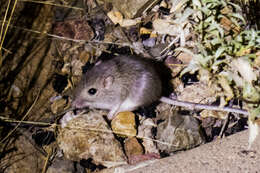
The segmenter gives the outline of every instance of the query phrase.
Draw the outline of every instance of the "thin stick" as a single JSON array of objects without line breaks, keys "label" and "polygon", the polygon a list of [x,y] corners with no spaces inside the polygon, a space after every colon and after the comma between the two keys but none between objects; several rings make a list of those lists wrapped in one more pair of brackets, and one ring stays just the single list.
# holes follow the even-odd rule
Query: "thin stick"
[{"label": "thin stick", "polygon": [[[44,34],[50,37],[51,37],[62,40],[71,41],[79,43],[85,43],[102,44],[112,44],[116,45],[125,46],[131,47],[131,44],[127,43],[118,43],[106,41],[84,40],[76,39],[60,36],[39,31],[25,28],[17,26],[11,25],[8,26],[11,27],[23,30],[25,31],[34,33],[39,34]],[[1,20],[0,21],[0,22],[5,23],[7,23]]]},{"label": "thin stick", "polygon": [[222,126],[221,131],[219,135],[220,138],[222,138],[224,133],[224,131],[226,128],[229,121],[229,115],[227,115],[224,121],[224,124]]},{"label": "thin stick", "polygon": [[4,29],[4,25],[5,25],[8,12],[10,6],[11,0],[9,0],[8,3],[7,8],[5,12],[4,18],[2,24],[0,34],[0,40],[2,40]]},{"label": "thin stick", "polygon": [[94,126],[90,124],[88,128],[74,127],[75,128],[65,127],[64,128],[71,130],[69,129],[73,130],[82,131],[82,132],[87,131],[92,131],[106,133],[111,133],[111,134],[113,133],[119,135],[121,135],[129,137],[137,137],[135,138],[150,140],[154,142],[166,145],[171,146],[177,147],[177,145],[174,145],[170,143],[161,141],[159,140],[154,139],[147,137],[136,135],[131,134],[123,132],[109,130],[107,129],[103,129],[91,128],[91,126]]},{"label": "thin stick", "polygon": [[83,8],[76,7],[65,5],[57,4],[45,1],[41,1],[27,0],[18,0],[21,2],[28,2],[42,4],[54,6],[58,7],[69,8],[77,10],[85,11],[84,10]]},{"label": "thin stick", "polygon": [[46,156],[45,161],[42,171],[42,173],[46,173],[48,165],[50,162],[50,160],[49,160],[53,152],[52,150],[47,153],[47,158]]},{"label": "thin stick", "polygon": [[14,123],[18,123],[22,124],[20,123],[25,124],[37,125],[46,126],[51,126],[52,124],[51,123],[43,122],[29,121],[24,121],[12,119],[6,117],[0,116],[0,120],[5,121],[3,122]]},{"label": "thin stick", "polygon": [[2,34],[1,37],[0,49],[1,51],[4,42],[7,31],[10,24],[10,22],[12,18],[14,11],[15,8],[18,0],[15,0],[11,13],[6,26],[5,30],[2,37]]},{"label": "thin stick", "polygon": [[162,102],[173,105],[178,106],[184,107],[190,109],[190,110],[203,109],[209,110],[222,111],[235,113],[247,115],[247,116],[249,115],[248,111],[241,109],[234,108],[230,107],[222,107],[210,105],[203,104],[199,104],[190,102],[181,101],[177,100],[173,100],[165,97],[163,97],[159,100]]}]

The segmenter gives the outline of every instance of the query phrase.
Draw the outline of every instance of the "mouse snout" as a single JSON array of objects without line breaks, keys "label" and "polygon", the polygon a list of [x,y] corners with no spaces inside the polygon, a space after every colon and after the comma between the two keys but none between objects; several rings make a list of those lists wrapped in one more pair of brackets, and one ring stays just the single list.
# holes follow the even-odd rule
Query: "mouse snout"
[{"label": "mouse snout", "polygon": [[80,99],[76,99],[72,101],[72,107],[75,108],[80,108],[78,109],[82,108],[87,107],[86,102],[84,100]]}]

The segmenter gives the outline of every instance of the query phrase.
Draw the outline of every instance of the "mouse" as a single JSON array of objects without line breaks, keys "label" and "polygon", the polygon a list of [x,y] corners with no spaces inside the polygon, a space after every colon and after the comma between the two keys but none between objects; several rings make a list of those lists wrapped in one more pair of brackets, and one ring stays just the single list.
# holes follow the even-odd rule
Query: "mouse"
[{"label": "mouse", "polygon": [[155,63],[149,59],[140,57],[135,55],[120,55],[111,59],[103,61],[99,61],[83,75],[79,83],[74,90],[72,102],[72,108],[79,109],[85,108],[85,107],[109,110],[107,117],[110,120],[114,119],[119,112],[136,110],[138,107],[147,106],[158,100],[168,104],[185,107],[189,109],[203,109],[233,112],[244,114],[249,114],[246,110],[228,107],[223,107],[199,104],[175,100],[162,96],[162,80],[160,75],[156,69]]},{"label": "mouse", "polygon": [[139,107],[148,105],[160,99],[162,92],[162,82],[159,75],[155,69],[155,65],[151,60],[132,55],[120,55],[108,60],[98,62],[83,75],[79,83],[76,87],[73,96],[72,107],[79,109],[86,107],[93,108],[104,109],[109,110],[107,117],[110,120],[114,118],[119,112],[136,110]]}]

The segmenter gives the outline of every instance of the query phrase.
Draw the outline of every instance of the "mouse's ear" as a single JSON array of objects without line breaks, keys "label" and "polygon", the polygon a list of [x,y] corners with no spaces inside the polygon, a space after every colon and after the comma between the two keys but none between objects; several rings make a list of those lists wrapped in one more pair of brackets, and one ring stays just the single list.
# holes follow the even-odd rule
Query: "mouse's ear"
[{"label": "mouse's ear", "polygon": [[108,76],[104,78],[103,85],[105,89],[109,89],[113,83],[114,81],[114,77],[112,76]]}]

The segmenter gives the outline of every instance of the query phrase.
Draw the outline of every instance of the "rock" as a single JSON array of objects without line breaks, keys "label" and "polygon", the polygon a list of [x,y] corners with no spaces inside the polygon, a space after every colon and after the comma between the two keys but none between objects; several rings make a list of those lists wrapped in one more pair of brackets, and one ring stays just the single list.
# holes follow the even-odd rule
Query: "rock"
[{"label": "rock", "polygon": [[161,142],[156,143],[160,151],[168,153],[172,153],[172,152],[180,150],[189,149],[198,145],[204,143],[204,138],[201,134],[199,125],[197,121],[194,117],[187,115],[182,115],[178,114],[177,110],[173,110],[170,105],[167,105],[163,103],[158,106],[157,110],[159,110],[158,120],[162,121],[164,122],[159,123],[157,127],[157,130],[156,139]]},{"label": "rock", "polygon": [[118,135],[123,137],[130,136],[136,136],[137,131],[136,129],[135,118],[135,114],[131,112],[120,112],[120,113],[116,115],[116,117],[112,120],[111,124],[113,132]]},{"label": "rock", "polygon": [[74,119],[74,118],[78,116],[76,115],[75,115],[73,111],[68,111],[70,112],[66,112],[65,116],[64,114],[63,116],[60,120],[59,123],[60,123],[62,128],[64,128],[70,120]]},{"label": "rock", "polygon": [[130,137],[132,138],[127,138],[124,142],[124,146],[125,152],[128,158],[128,161],[131,163],[132,158],[135,156],[142,155],[143,153],[143,148],[136,138],[134,137]]},{"label": "rock", "polygon": [[125,145],[124,145],[126,156],[127,154],[128,159],[128,163],[131,164],[135,164],[139,162],[142,162],[148,160],[154,159],[158,159],[160,158],[160,154],[158,153],[151,153],[143,154],[143,148],[140,144],[135,137],[133,137],[125,140]]},{"label": "rock", "polygon": [[94,37],[94,33],[91,27],[86,20],[82,19],[77,19],[73,20],[68,20],[64,22],[57,22],[54,27],[54,34],[56,34],[59,36],[70,38],[72,39],[83,40],[89,41],[90,40]]},{"label": "rock", "polygon": [[43,154],[38,151],[33,145],[33,143],[30,143],[34,140],[29,141],[28,138],[30,138],[30,133],[24,132],[27,135],[18,137],[15,141],[11,139],[9,144],[4,146],[6,146],[6,147],[3,153],[1,160],[0,172],[8,173],[21,172],[26,173],[35,172],[42,172],[43,165],[46,160],[46,159]]},{"label": "rock", "polygon": [[113,134],[106,122],[102,116],[105,113],[102,111],[89,111],[91,112],[81,114],[67,123],[65,127],[61,129],[57,139],[59,147],[63,150],[65,157],[70,160],[78,161],[82,159],[93,159],[93,163],[102,165],[108,167],[112,167],[117,165],[126,164],[126,158],[121,147],[120,143],[115,139]]},{"label": "rock", "polygon": [[75,165],[75,163],[73,161],[67,160],[63,158],[55,158],[50,167],[49,166],[46,173],[70,173],[75,172],[80,173],[85,171],[85,169],[79,164]]}]

